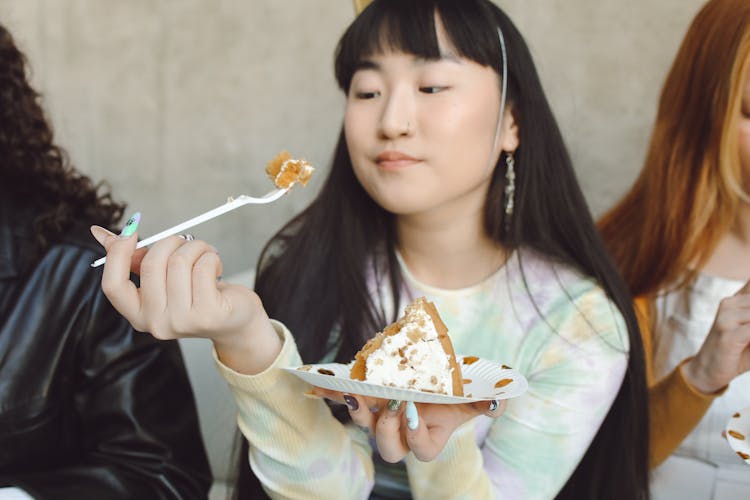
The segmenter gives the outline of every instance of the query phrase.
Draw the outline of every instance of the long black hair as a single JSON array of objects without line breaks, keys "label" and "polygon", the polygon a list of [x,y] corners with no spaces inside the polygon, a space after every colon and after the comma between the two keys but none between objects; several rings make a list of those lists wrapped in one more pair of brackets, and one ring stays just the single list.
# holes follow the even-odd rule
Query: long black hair
[{"label": "long black hair", "polygon": [[[508,250],[528,246],[595,279],[620,311],[627,326],[630,350],[627,370],[619,392],[602,425],[581,462],[557,497],[574,499],[648,499],[648,417],[644,359],[641,340],[630,297],[604,247],[577,182],[572,163],[523,38],[508,17],[488,0],[376,0],[358,16],[341,38],[336,52],[335,71],[340,89],[346,93],[359,62],[371,54],[394,50],[436,60],[440,56],[434,17],[437,12],[450,42],[461,56],[502,73],[502,57],[497,29],[502,29],[507,49],[508,104],[518,125],[520,146],[515,155],[516,171],[515,210],[510,221],[504,220],[504,168],[495,168],[485,206],[484,223],[486,233]],[[395,256],[396,237],[394,216],[375,203],[356,180],[344,137],[341,131],[327,179],[318,197],[269,242],[259,260],[256,288],[270,317],[278,319],[291,328],[304,362],[317,362],[333,350],[337,362],[348,362],[368,338],[390,320],[376,306],[368,290],[366,271],[375,251],[385,256],[386,263],[381,278],[389,283],[394,304],[399,304],[401,277]]]}]

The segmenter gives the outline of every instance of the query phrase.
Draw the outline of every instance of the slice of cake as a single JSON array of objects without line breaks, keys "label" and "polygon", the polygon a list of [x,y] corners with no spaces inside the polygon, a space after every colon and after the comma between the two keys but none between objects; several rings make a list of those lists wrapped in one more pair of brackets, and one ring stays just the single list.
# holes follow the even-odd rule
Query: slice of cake
[{"label": "slice of cake", "polygon": [[277,187],[285,189],[290,187],[297,182],[300,182],[303,186],[307,184],[314,170],[310,164],[304,160],[296,159],[292,158],[291,154],[285,151],[283,151],[267,163],[265,170],[268,175]]},{"label": "slice of cake", "polygon": [[350,374],[350,378],[403,389],[412,389],[454,396],[463,396],[462,375],[445,325],[441,319],[435,306],[422,297],[417,299],[406,307],[405,315],[376,335],[357,353]]}]

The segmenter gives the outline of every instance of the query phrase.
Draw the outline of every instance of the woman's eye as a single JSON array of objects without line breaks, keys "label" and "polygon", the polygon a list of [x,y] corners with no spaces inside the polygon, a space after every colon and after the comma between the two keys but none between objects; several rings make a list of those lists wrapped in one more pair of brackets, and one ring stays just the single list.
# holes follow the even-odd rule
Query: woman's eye
[{"label": "woman's eye", "polygon": [[419,88],[420,92],[428,94],[432,94],[440,92],[446,89],[448,87],[438,86],[424,86]]},{"label": "woman's eye", "polygon": [[379,96],[381,92],[373,91],[364,91],[360,92],[355,92],[354,94],[357,99],[372,99]]},{"label": "woman's eye", "polygon": [[743,117],[743,118],[750,119],[750,109],[746,108],[743,107],[741,112]]}]

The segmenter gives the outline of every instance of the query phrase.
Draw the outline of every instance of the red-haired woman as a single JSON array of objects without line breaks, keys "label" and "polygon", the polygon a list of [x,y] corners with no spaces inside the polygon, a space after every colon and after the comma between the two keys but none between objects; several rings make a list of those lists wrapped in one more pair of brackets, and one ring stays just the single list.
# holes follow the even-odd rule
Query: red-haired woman
[{"label": "red-haired woman", "polygon": [[736,498],[750,495],[750,474],[722,437],[722,429],[733,412],[750,404],[750,285],[746,284],[750,278],[750,3],[746,0],[710,0],[696,16],[681,46],[663,88],[654,130],[643,169],[631,190],[599,223],[605,239],[637,301],[649,368],[652,467],[664,462],[654,473],[654,498],[683,491],[690,498]]}]

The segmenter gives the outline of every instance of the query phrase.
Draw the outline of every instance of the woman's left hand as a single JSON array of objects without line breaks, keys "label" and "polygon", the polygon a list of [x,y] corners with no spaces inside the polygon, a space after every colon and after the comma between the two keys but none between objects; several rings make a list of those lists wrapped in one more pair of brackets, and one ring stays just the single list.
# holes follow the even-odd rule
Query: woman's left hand
[{"label": "woman's left hand", "polygon": [[368,430],[375,438],[379,453],[385,461],[392,463],[402,460],[411,451],[420,461],[431,461],[440,454],[452,434],[459,426],[480,415],[485,415],[495,418],[502,415],[506,407],[506,401],[502,400],[457,404],[433,404],[392,401],[342,393],[319,388],[314,388],[312,393],[347,405],[353,422],[357,425]]},{"label": "woman's left hand", "polygon": [[733,296],[727,297],[720,302],[712,327],[697,354],[682,365],[682,373],[688,383],[701,392],[708,394],[713,394],[725,387],[736,377],[750,370],[750,280]]}]

